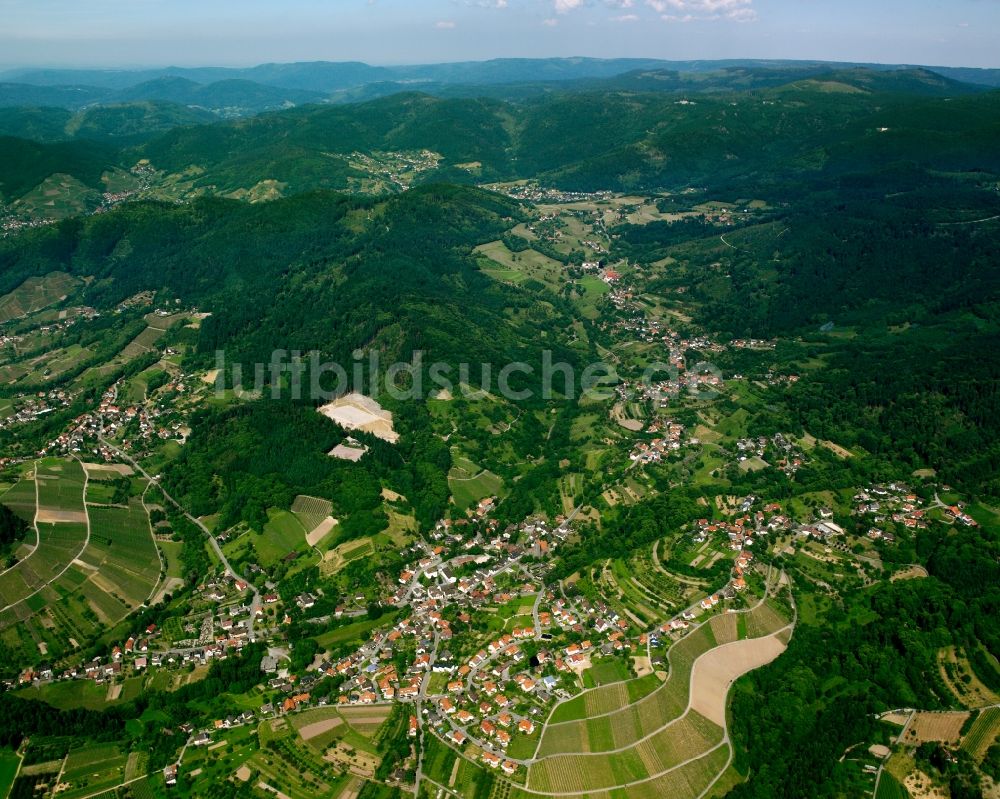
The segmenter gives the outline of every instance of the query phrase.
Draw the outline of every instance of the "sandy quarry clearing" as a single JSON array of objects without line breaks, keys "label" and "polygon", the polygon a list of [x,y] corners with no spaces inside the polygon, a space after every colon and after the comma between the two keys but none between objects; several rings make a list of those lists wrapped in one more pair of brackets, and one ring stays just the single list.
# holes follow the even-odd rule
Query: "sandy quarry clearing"
[{"label": "sandy quarry clearing", "polygon": [[36,519],[38,523],[75,523],[86,524],[88,520],[86,512],[82,511],[75,511],[46,508],[39,508]]},{"label": "sandy quarry clearing", "polygon": [[729,687],[737,678],[776,659],[787,647],[775,635],[762,638],[737,641],[711,650],[702,656],[695,662],[691,677],[691,708],[723,728],[726,723],[726,706]]},{"label": "sandy quarry clearing", "polygon": [[368,448],[364,446],[352,446],[341,443],[329,451],[328,456],[352,462],[358,462],[368,452]]},{"label": "sandy quarry clearing", "polygon": [[337,519],[328,516],[315,528],[306,535],[306,541],[310,547],[315,547],[338,523]]},{"label": "sandy quarry clearing", "polygon": [[397,443],[399,436],[393,429],[393,418],[391,413],[383,409],[375,400],[358,393],[351,393],[319,408],[319,412],[326,416],[348,430],[359,430],[370,433],[390,443]]},{"label": "sandy quarry clearing", "polygon": [[175,577],[167,577],[160,587],[150,605],[154,606],[163,600],[167,594],[171,594],[177,589],[183,587],[184,583],[182,579]]},{"label": "sandy quarry clearing", "polygon": [[300,728],[299,733],[303,740],[308,741],[342,725],[344,722],[340,717],[334,717],[311,723]]}]

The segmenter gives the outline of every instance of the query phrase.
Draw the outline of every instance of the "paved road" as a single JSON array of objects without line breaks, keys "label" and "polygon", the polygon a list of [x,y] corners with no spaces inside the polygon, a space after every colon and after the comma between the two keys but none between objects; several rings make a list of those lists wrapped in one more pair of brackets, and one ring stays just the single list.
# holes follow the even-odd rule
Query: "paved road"
[{"label": "paved road", "polygon": [[423,760],[426,747],[423,743],[424,736],[422,707],[427,695],[427,691],[433,671],[433,666],[436,660],[440,642],[440,632],[435,628],[433,646],[430,656],[430,663],[427,672],[422,679],[420,688],[415,703],[415,710],[418,723],[418,732],[420,745],[420,753],[416,767],[414,786],[414,795],[419,796],[421,779],[423,779]]}]

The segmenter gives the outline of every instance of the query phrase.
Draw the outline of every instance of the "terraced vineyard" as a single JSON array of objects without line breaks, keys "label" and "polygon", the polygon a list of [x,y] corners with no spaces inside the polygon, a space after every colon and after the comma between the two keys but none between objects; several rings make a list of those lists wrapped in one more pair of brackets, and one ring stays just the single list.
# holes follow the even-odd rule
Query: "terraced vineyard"
[{"label": "terraced vineyard", "polygon": [[[0,575],[0,630],[25,616],[25,608],[14,608],[35,594],[68,568],[73,559],[79,555],[87,539],[86,515],[83,509],[84,470],[78,462],[47,461],[37,464],[33,481],[23,480],[3,498],[23,518],[30,518],[35,524],[38,536],[38,544],[32,552]],[[32,513],[30,498],[32,494],[37,494],[37,506]]]},{"label": "terraced vineyard", "polygon": [[159,581],[161,566],[146,512],[140,500],[133,498],[127,507],[85,506],[84,489],[90,490],[83,468],[78,461],[49,460],[38,463],[34,480],[22,480],[4,496],[4,503],[12,505],[21,516],[35,515],[33,498],[37,487],[38,546],[12,568],[0,575],[0,644],[10,652],[39,652],[56,659],[113,626],[148,599]]},{"label": "terraced vineyard", "polygon": [[544,730],[534,761],[529,765],[525,793],[600,796],[609,789],[628,797],[699,796],[725,767],[729,754],[723,727],[728,687],[737,676],[774,659],[786,646],[776,634],[787,627],[790,622],[780,603],[768,598],[746,612],[717,615],[694,629],[669,649],[669,677],[652,692],[638,699],[631,697],[630,686],[639,680],[598,687],[557,706]]},{"label": "terraced vineyard", "polygon": [[1000,707],[990,707],[981,712],[963,739],[961,746],[973,756],[977,761],[982,759],[987,751],[1000,734]]},{"label": "terraced vineyard", "polygon": [[295,498],[291,507],[291,511],[299,520],[304,528],[308,532],[313,530],[321,524],[332,512],[332,503],[324,499],[304,495],[300,495]]},{"label": "terraced vineyard", "polygon": [[64,272],[53,272],[41,277],[30,277],[14,290],[0,298],[0,324],[55,304],[69,294],[80,284],[79,280]]},{"label": "terraced vineyard", "polygon": [[147,599],[159,578],[160,562],[149,525],[148,516],[139,499],[131,499],[128,508],[92,507],[88,511],[91,519],[91,541],[80,560],[92,570],[91,580],[107,593],[120,597],[130,606],[139,605]]}]

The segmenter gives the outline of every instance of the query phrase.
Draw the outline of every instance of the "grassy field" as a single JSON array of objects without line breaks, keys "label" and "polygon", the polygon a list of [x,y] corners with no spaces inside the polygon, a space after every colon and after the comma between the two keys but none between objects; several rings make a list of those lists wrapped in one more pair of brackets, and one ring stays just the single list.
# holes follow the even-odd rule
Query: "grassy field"
[{"label": "grassy field", "polygon": [[137,696],[142,686],[142,678],[131,678],[125,682],[120,696],[112,701],[108,701],[108,685],[98,685],[88,680],[73,680],[49,683],[38,688],[31,687],[18,691],[19,696],[44,702],[54,707],[65,710],[76,709],[100,710],[129,701]]},{"label": "grassy field", "polygon": [[374,620],[367,619],[340,627],[317,636],[316,640],[321,647],[328,649],[334,646],[348,642],[355,641],[362,643],[370,632],[377,627],[390,624],[395,617],[396,613],[388,613],[381,618]]},{"label": "grassy field", "polygon": [[452,492],[453,501],[458,508],[463,511],[476,504],[483,498],[501,495],[503,484],[501,478],[489,471],[484,471],[471,478],[456,478],[449,475],[449,486]]},{"label": "grassy field", "polygon": [[518,253],[512,253],[500,240],[479,246],[475,252],[483,257],[480,261],[481,270],[497,280],[514,283],[521,283],[531,280],[538,281],[557,293],[565,282],[564,276],[565,268],[562,263],[531,249]]},{"label": "grassy field", "polygon": [[268,522],[264,525],[263,534],[254,538],[253,545],[259,556],[262,565],[269,566],[277,563],[293,552],[302,552],[306,550],[305,530],[302,523],[292,512],[273,508],[268,510]]},{"label": "grassy field", "polygon": [[579,288],[583,293],[575,302],[584,318],[595,319],[600,315],[597,307],[599,302],[610,290],[610,286],[595,276],[589,275],[582,278],[579,282]]},{"label": "grassy field", "polygon": [[0,797],[7,797],[12,785],[20,763],[20,759],[11,749],[0,749]]},{"label": "grassy field", "polygon": [[596,661],[592,667],[583,673],[585,687],[594,687],[627,680],[632,676],[626,663],[618,658],[607,658]]}]

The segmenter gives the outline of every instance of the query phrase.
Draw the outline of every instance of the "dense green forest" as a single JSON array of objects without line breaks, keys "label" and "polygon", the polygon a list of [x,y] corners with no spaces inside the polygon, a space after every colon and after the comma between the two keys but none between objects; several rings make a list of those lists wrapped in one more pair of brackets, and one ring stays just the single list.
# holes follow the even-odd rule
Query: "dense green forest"
[{"label": "dense green forest", "polygon": [[204,365],[214,365],[216,350],[224,350],[228,363],[269,363],[274,350],[322,353],[323,360],[337,362],[349,371],[358,347],[377,349],[387,364],[421,350],[426,363],[446,360],[456,371],[460,363],[538,362],[541,349],[552,349],[556,360],[574,359],[573,352],[560,343],[568,324],[562,308],[553,301],[543,302],[527,291],[496,282],[481,274],[469,253],[476,244],[496,238],[518,218],[520,208],[509,200],[474,189],[435,184],[380,203],[330,194],[310,194],[260,206],[208,198],[185,206],[138,204],[83,220],[76,219],[0,242],[0,289],[9,290],[29,276],[57,270],[97,277],[84,294],[89,301],[106,307],[145,289],[213,313],[202,326],[198,344]]},{"label": "dense green forest", "polygon": [[[690,103],[680,105],[676,91],[655,90],[638,78],[629,88],[583,87],[578,91],[515,91],[513,98],[447,97],[404,92],[362,103],[332,106],[309,106],[216,124],[193,125],[192,113],[176,105],[129,105],[95,109],[73,124],[84,139],[41,144],[14,138],[0,139],[0,189],[9,200],[22,194],[53,172],[65,173],[96,189],[101,171],[114,166],[129,168],[143,157],[168,174],[192,174],[193,184],[218,193],[251,188],[265,180],[277,181],[288,195],[316,189],[344,189],[364,174],[342,157],[357,151],[431,151],[444,157],[438,168],[415,177],[418,182],[444,180],[463,183],[531,178],[572,190],[660,191],[705,184],[781,199],[802,191],[801,178],[837,177],[903,164],[950,172],[998,169],[994,142],[1000,111],[998,94],[920,74],[891,78],[863,70],[816,76],[816,80],[796,81],[794,71],[752,78],[761,87],[748,92],[732,75]],[[63,120],[36,117],[10,118],[7,130],[45,136]],[[167,125],[175,127],[136,144],[127,137],[138,129],[155,133]],[[829,92],[831,84],[846,91]]]},{"label": "dense green forest", "polygon": [[[734,737],[743,749],[736,765],[753,777],[730,794],[740,799],[784,795],[831,797],[841,795],[850,768],[839,760],[842,752],[860,740],[886,738],[890,728],[880,728],[871,713],[895,707],[948,708],[953,700],[940,679],[937,650],[955,644],[978,651],[980,641],[993,652],[998,645],[996,620],[1000,611],[1000,543],[996,531],[979,530],[952,535],[936,530],[925,532],[917,543],[931,576],[927,580],[887,583],[869,591],[851,593],[843,602],[833,602],[814,593],[806,598],[810,607],[820,609],[803,615],[787,651],[769,667],[742,678],[733,697]],[[1000,689],[1000,674],[984,659],[976,663],[976,672]],[[950,777],[954,788],[963,784],[962,776],[953,769]]]}]

